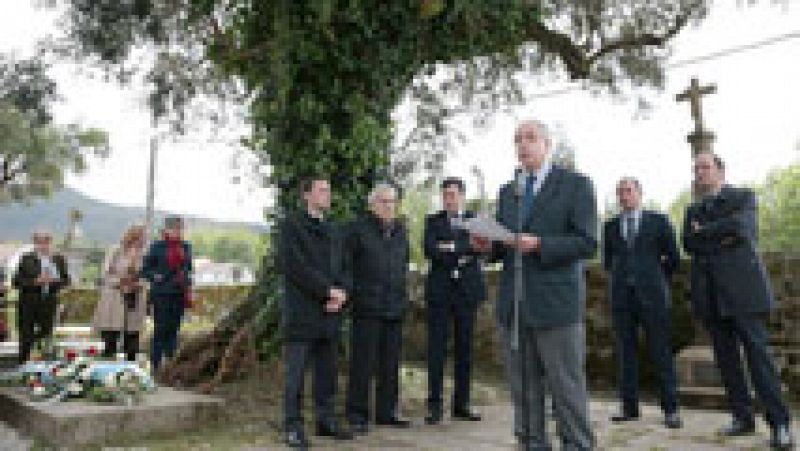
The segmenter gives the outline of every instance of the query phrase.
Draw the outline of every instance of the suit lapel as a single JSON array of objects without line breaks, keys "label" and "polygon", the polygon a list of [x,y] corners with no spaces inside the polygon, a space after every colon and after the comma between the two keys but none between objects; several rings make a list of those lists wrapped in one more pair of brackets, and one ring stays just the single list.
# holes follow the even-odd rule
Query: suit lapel
[{"label": "suit lapel", "polygon": [[558,189],[562,180],[563,172],[558,166],[552,166],[550,171],[547,175],[540,189],[535,195],[533,199],[533,204],[530,210],[527,218],[525,218],[525,223],[529,223],[534,218],[541,214],[543,210],[551,199],[558,193]]}]

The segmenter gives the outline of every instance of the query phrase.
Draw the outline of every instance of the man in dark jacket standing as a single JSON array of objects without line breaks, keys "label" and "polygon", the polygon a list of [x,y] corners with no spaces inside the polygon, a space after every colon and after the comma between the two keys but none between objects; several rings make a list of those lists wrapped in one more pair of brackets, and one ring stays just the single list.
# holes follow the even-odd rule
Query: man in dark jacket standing
[{"label": "man in dark jacket standing", "polygon": [[768,348],[769,336],[764,319],[776,304],[763,263],[757,251],[757,206],[754,192],[746,188],[739,188],[724,184],[724,162],[717,156],[708,152],[696,154],[694,159],[695,187],[699,199],[687,208],[683,231],[683,241],[686,251],[692,256],[691,299],[694,312],[709,332],[714,352],[733,414],[733,422],[719,433],[728,436],[750,434],[755,431],[753,408],[739,350],[743,348],[753,386],[764,407],[767,421],[771,429],[771,445],[778,449],[791,449],[793,440],[790,427],[790,414],[781,394],[780,379]]},{"label": "man in dark jacket standing", "polygon": [[441,185],[443,210],[426,218],[424,238],[424,252],[430,263],[426,286],[428,325],[428,412],[425,423],[436,424],[442,420],[442,399],[445,352],[447,341],[448,323],[452,317],[454,341],[454,378],[455,384],[451,409],[452,418],[461,420],[478,421],[482,418],[470,409],[470,374],[473,331],[477,307],[486,297],[486,288],[480,262],[470,244],[468,233],[458,225],[458,221],[474,217],[474,212],[464,211],[465,193],[465,184],[460,178],[446,178]]},{"label": "man in dark jacket standing", "polygon": [[387,184],[378,184],[370,193],[368,199],[370,211],[365,217],[353,223],[348,235],[348,250],[352,259],[353,281],[351,344],[351,357],[346,409],[347,417],[355,433],[367,433],[370,419],[369,397],[371,382],[375,381],[375,424],[399,427],[408,427],[410,422],[398,416],[399,381],[399,367],[402,336],[402,321],[408,307],[407,280],[409,257],[409,246],[406,229],[396,216],[398,196],[395,188]]},{"label": "man in dark jacket standing", "polygon": [[13,286],[19,290],[19,297],[17,321],[20,338],[19,363],[23,363],[28,360],[33,344],[39,340],[44,340],[51,336],[53,331],[55,315],[57,310],[58,293],[69,284],[69,278],[66,261],[62,255],[52,253],[52,235],[45,231],[38,231],[33,234],[34,251],[22,255],[13,278]]},{"label": "man in dark jacket standing", "polygon": [[665,415],[665,425],[670,428],[678,428],[682,426],[678,411],[677,388],[674,361],[670,344],[670,311],[671,299],[669,286],[672,275],[679,263],[679,255],[673,227],[665,215],[642,209],[642,190],[640,182],[634,178],[622,178],[617,185],[617,195],[622,212],[605,223],[603,230],[603,265],[611,277],[612,320],[616,336],[619,373],[619,393],[621,401],[621,413],[611,418],[615,422],[629,421],[639,418],[638,377],[638,348],[639,326],[643,329],[647,338],[649,353],[656,367],[661,390],[661,406]]},{"label": "man in dark jacket standing", "polygon": [[305,372],[309,364],[313,364],[314,404],[318,436],[326,436],[341,440],[352,439],[352,434],[336,422],[334,400],[337,383],[336,354],[342,307],[349,300],[348,271],[342,245],[342,234],[325,216],[330,207],[331,197],[330,183],[326,178],[314,177],[302,180],[300,186],[305,210],[289,215],[282,224],[280,242],[281,265],[285,281],[285,295],[283,307],[283,330],[285,341],[285,380],[284,417],[287,446],[304,448],[310,445],[304,431],[301,409]]}]

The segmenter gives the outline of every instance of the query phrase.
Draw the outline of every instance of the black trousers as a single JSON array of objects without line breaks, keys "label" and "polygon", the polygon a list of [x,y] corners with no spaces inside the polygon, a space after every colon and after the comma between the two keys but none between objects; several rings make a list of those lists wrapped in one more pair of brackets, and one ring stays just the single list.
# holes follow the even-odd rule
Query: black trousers
[{"label": "black trousers", "polygon": [[456,308],[455,303],[464,299],[455,299],[453,303],[444,303],[437,305],[428,304],[427,316],[428,324],[428,408],[441,411],[443,386],[444,370],[448,337],[448,324],[452,319],[452,326],[454,345],[454,390],[452,400],[452,410],[463,410],[469,407],[470,402],[471,368],[471,362],[473,335],[476,313],[476,309],[472,307],[464,307]]},{"label": "black trousers", "polygon": [[[108,358],[112,358],[118,353],[118,343],[122,334],[122,331],[112,330],[100,330],[101,337],[104,343],[104,348],[103,357]],[[135,331],[131,332],[125,332],[124,343],[123,347],[128,361],[135,361],[139,348],[139,333]]]},{"label": "black trousers", "polygon": [[678,409],[677,384],[674,360],[670,343],[670,317],[668,309],[661,303],[654,304],[648,301],[633,287],[628,287],[624,309],[615,309],[612,313],[612,318],[616,340],[619,371],[619,393],[624,414],[639,415],[638,374],[638,334],[640,326],[645,334],[650,358],[656,369],[660,387],[660,400],[663,411],[667,414],[673,413]]},{"label": "black trousers", "polygon": [[351,331],[351,355],[346,410],[347,419],[352,423],[364,423],[370,421],[370,388],[374,378],[375,384],[375,420],[380,422],[395,418],[399,395],[399,365],[401,354],[402,332],[402,321],[357,317],[353,319]]},{"label": "black trousers", "polygon": [[337,375],[336,366],[336,337],[303,341],[290,341],[285,344],[285,379],[284,402],[284,424],[287,429],[302,427],[303,421],[301,410],[304,388],[305,375],[309,362],[313,362],[313,395],[317,422],[326,422],[334,419],[334,399],[336,388]]},{"label": "black trousers", "polygon": [[175,356],[178,348],[178,344],[179,332],[184,311],[184,302],[183,295],[176,295],[172,296],[155,297],[151,299],[153,310],[154,327],[152,339],[151,361],[151,365],[154,371],[158,369],[161,363],[162,357],[171,358]]},{"label": "black trousers", "polygon": [[19,348],[19,363],[24,363],[29,359],[32,347],[36,341],[45,339],[52,335],[57,303],[53,297],[44,297],[33,301],[27,301],[18,303],[17,321],[20,341]]},{"label": "black trousers", "polygon": [[763,404],[767,421],[772,427],[790,423],[790,415],[787,407],[782,398],[780,380],[768,348],[769,336],[763,317],[754,315],[727,318],[714,317],[704,319],[704,324],[710,334],[717,365],[720,371],[732,412],[735,417],[745,421],[753,421],[753,413],[752,402],[741,359],[740,349],[743,349],[752,383],[756,393]]}]

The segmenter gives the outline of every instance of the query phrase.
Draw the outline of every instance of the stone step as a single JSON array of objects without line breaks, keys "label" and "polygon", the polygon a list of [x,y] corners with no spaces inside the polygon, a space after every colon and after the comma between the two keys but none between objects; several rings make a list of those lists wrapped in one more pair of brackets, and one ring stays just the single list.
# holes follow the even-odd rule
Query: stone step
[{"label": "stone step", "polygon": [[85,449],[87,445],[96,445],[112,443],[127,439],[141,439],[154,434],[162,435],[196,431],[220,419],[223,401],[219,398],[166,388],[160,388],[154,393],[145,395],[141,404],[129,406],[102,404],[80,401],[60,403],[40,403],[29,401],[22,390],[3,386],[0,390],[0,420],[5,421],[26,435],[38,439],[50,446],[58,448]]}]

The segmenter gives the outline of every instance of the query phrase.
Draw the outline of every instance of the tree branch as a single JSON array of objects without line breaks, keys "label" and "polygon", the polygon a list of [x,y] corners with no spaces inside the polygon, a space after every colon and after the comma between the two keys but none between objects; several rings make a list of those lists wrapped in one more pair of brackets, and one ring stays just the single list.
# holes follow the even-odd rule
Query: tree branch
[{"label": "tree branch", "polygon": [[689,19],[699,4],[695,4],[695,6],[691,7],[683,14],[676,17],[675,22],[671,27],[661,34],[647,33],[635,36],[624,37],[609,44],[602,47],[587,58],[590,66],[604,56],[613,52],[620,50],[650,46],[663,46],[667,41],[671,39],[687,25]]},{"label": "tree branch", "polygon": [[0,187],[5,187],[8,183],[12,181],[19,175],[24,171],[24,165],[20,165],[16,168],[12,169],[9,158],[4,156],[2,166],[2,174],[0,174]]},{"label": "tree branch", "polygon": [[698,1],[687,8],[686,12],[676,17],[674,24],[662,33],[646,33],[633,36],[624,37],[603,46],[593,53],[588,53],[584,47],[576,44],[568,34],[547,28],[543,23],[533,21],[529,24],[528,36],[541,47],[542,51],[558,56],[566,67],[567,71],[572,79],[584,79],[588,77],[592,67],[599,59],[613,52],[626,49],[659,46],[663,45],[685,27],[692,16],[702,5],[703,1]]}]

